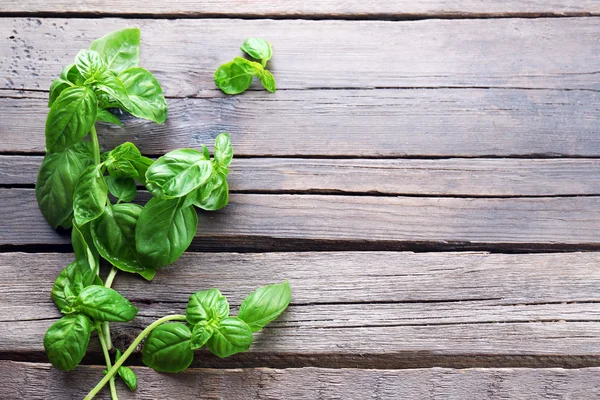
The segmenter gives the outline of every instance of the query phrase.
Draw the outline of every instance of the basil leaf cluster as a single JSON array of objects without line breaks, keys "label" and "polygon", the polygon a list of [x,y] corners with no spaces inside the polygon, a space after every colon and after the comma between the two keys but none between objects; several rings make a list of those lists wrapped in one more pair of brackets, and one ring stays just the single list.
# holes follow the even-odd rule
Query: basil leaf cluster
[{"label": "basil leaf cluster", "polygon": [[194,351],[206,345],[210,352],[221,358],[227,357],[248,350],[253,342],[253,332],[257,332],[280,315],[288,307],[291,297],[291,291],[288,281],[278,284],[274,284],[262,287],[247,296],[242,303],[238,316],[230,316],[230,306],[225,296],[216,288],[197,292],[190,296],[185,313],[186,324],[177,322],[162,324],[152,331],[145,342],[142,354],[144,364],[160,372],[179,372],[188,368],[193,361]]},{"label": "basil leaf cluster", "polygon": [[276,86],[274,77],[270,71],[266,69],[266,62],[272,58],[272,48],[271,43],[259,38],[248,38],[240,49],[257,61],[253,61],[240,57],[235,57],[234,60],[222,65],[215,71],[214,78],[216,84],[221,90],[227,94],[238,94],[243,92],[249,88],[252,82],[254,76],[258,77],[265,88],[270,92],[276,92]]}]

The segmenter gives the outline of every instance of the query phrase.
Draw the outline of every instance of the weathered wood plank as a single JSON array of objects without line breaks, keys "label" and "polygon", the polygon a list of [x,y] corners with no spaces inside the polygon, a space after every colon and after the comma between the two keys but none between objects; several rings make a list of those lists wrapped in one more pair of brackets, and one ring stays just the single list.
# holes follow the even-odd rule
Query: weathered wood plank
[{"label": "weathered wood plank", "polygon": [[[600,238],[597,227],[600,220],[597,211],[600,206],[600,197],[486,198],[445,198],[297,195],[232,194],[228,207],[218,212],[199,212],[199,228],[191,250],[258,250],[265,251],[309,249],[314,250],[383,250],[446,249],[520,250],[595,249],[600,246]],[[57,234],[45,221],[38,210],[33,189],[13,189],[0,189],[0,202],[3,206],[3,217],[0,221],[0,245],[41,245],[70,244],[70,236]]]},{"label": "weathered wood plank", "polygon": [[[174,266],[159,272],[152,284],[124,273],[118,276],[114,287],[141,308],[138,316],[130,324],[112,324],[113,335],[118,346],[123,347],[147,324],[163,315],[182,312],[191,292],[218,286],[228,297],[235,310],[245,295],[256,287],[267,283],[289,279],[293,292],[292,304],[283,316],[257,337],[250,353],[221,361],[202,350],[197,358],[196,365],[340,366],[385,367],[516,365],[521,366],[562,365],[577,366],[597,364],[600,329],[598,286],[600,253],[510,255],[478,253],[357,253],[186,254]],[[41,339],[44,332],[60,315],[49,299],[50,284],[61,268],[74,257],[69,254],[40,254],[4,253],[0,256],[0,319],[12,328],[0,331],[0,353],[19,358],[43,358]],[[95,339],[90,351],[98,356],[98,348]]]},{"label": "weathered wood plank", "polygon": [[[100,124],[99,133],[102,146],[112,148],[126,140],[134,142],[145,153],[158,155],[180,147],[198,147],[202,144],[212,145],[216,136],[225,130],[231,133],[236,155],[248,156],[342,156],[346,157],[461,156],[600,156],[600,92],[584,91],[478,89],[354,90],[280,91],[275,94],[252,92],[240,96],[199,99],[169,99],[169,118],[163,126],[137,119],[125,118],[125,128]],[[34,93],[35,98],[3,98],[0,90],[0,152],[43,152],[45,148],[43,132],[48,111],[45,93]],[[11,90],[6,95],[22,96]]]},{"label": "weathered wood plank", "polygon": [[61,15],[72,13],[79,15],[86,14],[95,16],[110,15],[149,15],[157,17],[199,17],[214,16],[237,17],[292,18],[373,18],[398,19],[425,18],[462,18],[495,17],[584,16],[600,14],[600,5],[595,0],[582,0],[574,4],[566,0],[490,1],[459,0],[449,3],[442,0],[408,1],[401,2],[381,1],[370,4],[356,0],[349,0],[342,2],[334,0],[315,1],[288,0],[284,2],[276,1],[265,1],[254,3],[239,0],[207,1],[188,0],[184,1],[143,3],[138,1],[124,3],[116,0],[102,0],[72,1],[61,0],[20,2],[11,0],[0,3],[0,13],[29,14],[34,16],[42,14]]},{"label": "weathered wood plank", "polygon": [[5,88],[46,89],[64,65],[70,63],[79,49],[88,47],[93,39],[111,31],[128,26],[139,26],[142,30],[142,64],[157,75],[168,96],[196,96],[217,91],[213,81],[213,73],[219,65],[240,54],[239,47],[246,37],[258,36],[273,42],[275,55],[269,65],[275,76],[279,89],[340,88],[474,86],[482,87],[497,86],[504,87],[598,89],[597,67],[600,63],[600,45],[597,40],[598,17],[584,18],[530,19],[434,20],[400,22],[356,21],[308,21],[177,19],[173,20],[65,19],[5,18],[0,25],[0,70],[8,72],[1,85]]},{"label": "weathered wood plank", "polygon": [[[228,179],[231,192],[286,193],[361,193],[399,195],[512,196],[600,195],[600,160],[596,159],[448,159],[430,160],[396,159],[323,159],[265,158],[238,158],[233,161]],[[31,185],[35,183],[42,156],[0,156],[0,185]]]},{"label": "weathered wood plank", "polygon": [[[135,393],[131,393],[119,382],[119,397],[125,399],[152,399],[176,396],[182,399],[188,398],[241,400],[254,399],[285,399],[312,400],[316,398],[360,400],[435,399],[461,400],[470,399],[484,400],[519,399],[591,400],[600,399],[600,385],[597,378],[600,368],[566,369],[531,369],[509,368],[481,369],[477,368],[460,370],[440,368],[403,370],[376,370],[308,368],[277,369],[263,368],[239,369],[191,369],[177,375],[157,373],[146,367],[133,367],[138,377],[139,387]],[[94,366],[83,366],[68,374],[54,369],[50,365],[8,361],[0,361],[0,371],[3,375],[4,393],[13,398],[34,399],[63,398],[83,398],[99,378],[102,367]],[[106,389],[97,399],[109,399]]]}]

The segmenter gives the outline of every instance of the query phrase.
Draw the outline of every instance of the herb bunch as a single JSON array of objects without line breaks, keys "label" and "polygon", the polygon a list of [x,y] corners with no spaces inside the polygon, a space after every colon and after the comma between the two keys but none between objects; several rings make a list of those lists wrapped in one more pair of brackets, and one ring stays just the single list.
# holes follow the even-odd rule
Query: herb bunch
[{"label": "herb bunch", "polygon": [[256,61],[252,61],[241,57],[235,57],[234,60],[222,65],[215,71],[214,78],[216,84],[221,90],[227,94],[238,94],[243,92],[249,88],[252,82],[254,76],[258,77],[265,88],[270,92],[276,92],[276,86],[274,77],[270,71],[266,69],[267,61],[271,59],[272,55],[272,48],[271,43],[259,38],[248,38],[240,48]]},{"label": "herb bunch", "polygon": [[[92,332],[97,333],[107,366],[106,375],[86,398],[92,398],[108,382],[113,400],[117,398],[114,376],[118,374],[133,391],[138,386],[134,371],[122,365],[147,336],[142,353],[142,362],[158,371],[177,372],[185,369],[192,363],[194,350],[206,345],[210,351],[220,357],[226,357],[248,349],[252,342],[252,334],[280,315],[289,303],[291,294],[288,283],[265,286],[250,294],[243,302],[237,317],[229,317],[229,303],[216,288],[191,295],[185,315],[170,315],[159,319],[144,329],[124,353],[116,350],[113,366],[109,322],[130,322],[139,310],[111,286],[118,270],[137,274],[152,281],[158,269],[174,263],[191,244],[198,226],[196,207],[206,210],[217,210],[227,205],[229,192],[227,178],[233,155],[229,134],[223,133],[217,136],[212,160],[207,146],[197,149],[181,149],[170,152],[155,161],[142,155],[133,143],[126,142],[109,151],[101,153],[95,125],[98,121],[121,125],[121,121],[109,109],[120,109],[140,118],[163,124],[167,115],[167,105],[159,81],[148,71],[139,66],[140,30],[131,28],[114,32],[92,42],[90,48],[79,51],[73,64],[67,66],[50,87],[49,112],[46,123],[46,153],[36,182],[36,197],[43,215],[54,228],[72,228],[71,237],[76,260],[61,271],[52,288],[51,297],[64,316],[49,328],[44,338],[44,345],[50,362],[58,369],[69,371],[77,367],[85,355]],[[143,206],[132,202],[137,196],[137,185],[143,185],[153,197]],[[101,258],[109,262],[113,267],[104,282],[99,276]]]}]

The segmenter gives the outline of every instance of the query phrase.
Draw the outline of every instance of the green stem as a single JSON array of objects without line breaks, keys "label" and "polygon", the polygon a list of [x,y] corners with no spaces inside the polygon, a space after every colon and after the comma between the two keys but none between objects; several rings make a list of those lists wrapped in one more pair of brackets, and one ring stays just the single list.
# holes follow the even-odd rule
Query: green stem
[{"label": "green stem", "polygon": [[106,384],[116,373],[118,369],[135,350],[137,347],[148,334],[157,327],[162,324],[169,321],[186,321],[186,316],[177,314],[163,317],[154,322],[143,330],[117,361],[104,377],[87,395],[84,400],[91,400]]},{"label": "green stem", "polygon": [[104,286],[107,288],[111,288],[113,282],[116,275],[118,271],[118,269],[114,267],[112,267],[110,272],[105,281],[105,282]]},{"label": "green stem", "polygon": [[[110,326],[109,322],[103,322],[102,327],[106,342],[108,350],[111,350],[113,346],[111,336],[110,330]],[[119,269],[112,267],[106,279],[104,286],[110,288]]]},{"label": "green stem", "polygon": [[[102,350],[106,361],[107,371],[109,371],[112,369],[112,365],[105,338],[101,328],[100,324],[97,324],[96,327]],[[109,380],[110,390],[112,400],[118,400],[114,378],[112,376]]]},{"label": "green stem", "polygon": [[94,162],[97,166],[101,162],[100,149],[98,139],[96,131],[95,124],[93,124],[90,131],[90,135],[92,143],[93,148],[93,152]]}]

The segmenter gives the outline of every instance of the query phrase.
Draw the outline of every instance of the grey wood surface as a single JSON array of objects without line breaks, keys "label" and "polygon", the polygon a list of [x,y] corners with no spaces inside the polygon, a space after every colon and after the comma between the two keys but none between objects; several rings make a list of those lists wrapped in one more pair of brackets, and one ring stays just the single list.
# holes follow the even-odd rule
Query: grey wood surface
[{"label": "grey wood surface", "polygon": [[[245,295],[259,285],[289,279],[293,292],[292,305],[283,316],[257,336],[251,351],[225,360],[218,359],[205,351],[198,351],[195,366],[260,366],[283,367],[299,366],[383,368],[445,366],[453,367],[476,366],[589,366],[598,363],[600,329],[597,286],[600,282],[599,253],[535,254],[345,252],[327,253],[264,253],[260,254],[212,253],[187,254],[172,266],[159,272],[152,284],[125,273],[119,274],[114,286],[141,309],[139,315],[129,324],[112,324],[114,341],[118,346],[125,347],[141,329],[160,316],[183,312],[190,293],[218,286],[236,309]],[[51,254],[1,253],[0,258],[0,320],[12,328],[0,331],[0,356],[44,360],[41,338],[46,330],[60,315],[50,300],[48,283],[74,257],[70,254]],[[99,361],[98,346],[95,339],[91,342],[92,360]]]},{"label": "grey wood surface", "polygon": [[309,21],[178,19],[170,20],[106,18],[101,20],[69,19],[3,18],[0,23],[0,68],[6,75],[0,85],[10,89],[46,90],[65,64],[72,62],[79,49],[88,47],[93,39],[111,31],[129,26],[139,26],[142,31],[142,65],[156,74],[168,97],[199,96],[217,92],[212,76],[219,65],[242,53],[239,48],[247,37],[258,36],[273,42],[274,57],[269,63],[279,89],[443,87],[510,87],[596,90],[600,88],[597,73],[600,57],[597,29],[600,17],[579,18],[436,20],[396,22],[382,21]]},{"label": "grey wood surface", "polygon": [[[190,250],[244,250],[269,251],[301,249],[312,250],[401,250],[414,248],[444,250],[474,249],[495,250],[572,250],[599,249],[600,239],[597,227],[600,219],[596,211],[600,206],[600,196],[571,197],[507,198],[381,197],[376,196],[231,194],[229,206],[217,212],[199,212],[199,228]],[[25,246],[68,244],[71,236],[55,232],[44,220],[38,208],[33,189],[0,189],[0,198],[5,216],[0,221],[0,246],[18,245]]]},{"label": "grey wood surface", "polygon": [[[169,118],[162,127],[148,121],[124,117],[125,128],[103,124],[99,125],[100,142],[105,149],[110,149],[129,139],[145,153],[157,155],[182,147],[198,148],[202,144],[212,145],[216,136],[225,130],[231,133],[235,152],[237,156],[348,157],[466,157],[483,156],[554,157],[559,156],[600,157],[600,93],[594,91],[480,89],[382,89],[378,90],[283,90],[273,94],[263,91],[228,97],[219,96],[200,99],[169,99]],[[0,129],[0,152],[23,153],[44,153],[45,147],[43,131],[48,110],[46,93],[0,90],[0,119],[4,121]]]},{"label": "grey wood surface", "polygon": [[[600,160],[575,158],[569,159],[492,159],[481,158],[465,159],[461,158],[424,160],[418,159],[313,159],[291,158],[234,158],[228,177],[230,192],[235,193],[255,193],[290,194],[295,193],[395,195],[493,197],[558,196],[600,195]],[[0,187],[33,187],[43,156],[20,156],[0,155]]]},{"label": "grey wood surface", "polygon": [[[134,396],[118,381],[119,399],[141,399],[172,398],[174,392],[180,398],[245,400],[279,400],[283,399],[306,400],[323,399],[372,400],[419,400],[426,399],[471,400],[502,400],[506,399],[527,400],[546,398],[558,400],[600,400],[599,368],[567,369],[525,369],[521,368],[469,369],[447,369],[443,368],[399,370],[329,369],[320,368],[282,369],[259,368],[219,370],[215,369],[192,369],[178,375],[176,379],[171,375],[157,373],[148,368],[133,367],[141,384]],[[0,361],[0,371],[3,375],[3,385],[9,391],[27,399],[49,399],[60,393],[63,399],[79,399],[86,395],[89,388],[101,375],[101,367],[82,366],[70,374],[58,371],[47,364],[38,364],[8,361]],[[106,394],[99,399],[110,398]]]},{"label": "grey wood surface", "polygon": [[52,0],[48,1],[34,0],[23,2],[12,0],[6,0],[0,4],[0,13],[24,14],[41,15],[39,14],[61,15],[72,13],[78,15],[100,16],[105,15],[151,15],[157,17],[200,17],[213,16],[230,17],[307,18],[375,18],[390,19],[433,18],[469,18],[492,17],[587,16],[600,14],[600,6],[596,0],[583,0],[576,2],[561,0],[534,0],[520,1],[516,0],[492,1],[459,0],[450,2],[439,0],[365,2],[356,0],[339,1],[335,0],[314,0],[304,1],[298,0],[249,2],[240,0],[210,1],[191,0],[146,2],[136,1],[123,2],[115,0]]}]

